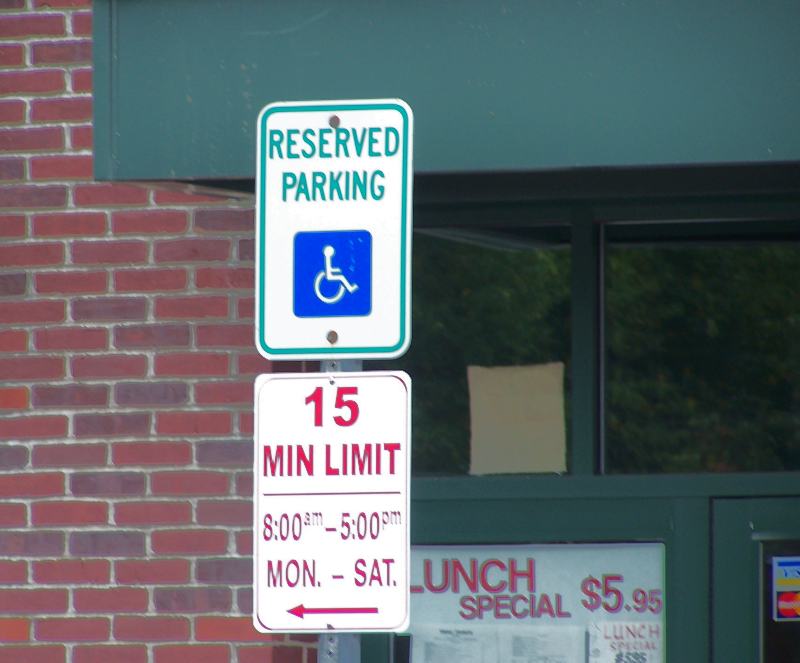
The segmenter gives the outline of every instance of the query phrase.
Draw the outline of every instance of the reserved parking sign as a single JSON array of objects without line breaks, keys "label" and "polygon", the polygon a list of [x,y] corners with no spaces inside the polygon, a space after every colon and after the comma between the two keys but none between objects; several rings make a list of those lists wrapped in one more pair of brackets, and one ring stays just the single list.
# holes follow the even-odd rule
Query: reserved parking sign
[{"label": "reserved parking sign", "polygon": [[258,119],[256,290],[256,345],[260,353],[271,359],[390,358],[404,354],[410,342],[410,254],[412,190],[412,145],[413,115],[408,105],[398,100],[272,103],[263,109]]}]

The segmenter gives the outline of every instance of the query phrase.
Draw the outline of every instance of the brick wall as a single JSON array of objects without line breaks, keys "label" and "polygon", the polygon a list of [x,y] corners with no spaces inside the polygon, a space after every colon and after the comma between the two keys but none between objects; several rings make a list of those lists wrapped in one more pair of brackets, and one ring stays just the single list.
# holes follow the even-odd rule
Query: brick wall
[{"label": "brick wall", "polygon": [[256,663],[314,663],[314,637],[259,636],[251,626],[252,376],[272,368],[253,351],[253,214],[251,205],[140,186],[96,184],[91,180],[91,7],[83,0],[0,0],[0,663]]}]

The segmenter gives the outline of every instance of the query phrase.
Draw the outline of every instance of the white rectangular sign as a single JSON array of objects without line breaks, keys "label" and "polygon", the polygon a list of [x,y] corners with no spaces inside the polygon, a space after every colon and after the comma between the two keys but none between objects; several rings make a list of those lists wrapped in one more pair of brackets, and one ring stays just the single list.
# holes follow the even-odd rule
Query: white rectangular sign
[{"label": "white rectangular sign", "polygon": [[406,628],[409,612],[409,559],[410,378],[403,372],[260,375],[255,384],[254,533],[254,626],[260,631],[396,631]]},{"label": "white rectangular sign", "polygon": [[403,355],[410,341],[410,281],[413,114],[403,100],[390,100],[275,103],[265,107],[258,117],[256,194],[257,228],[256,255],[256,345],[260,353],[271,359],[388,358]]}]

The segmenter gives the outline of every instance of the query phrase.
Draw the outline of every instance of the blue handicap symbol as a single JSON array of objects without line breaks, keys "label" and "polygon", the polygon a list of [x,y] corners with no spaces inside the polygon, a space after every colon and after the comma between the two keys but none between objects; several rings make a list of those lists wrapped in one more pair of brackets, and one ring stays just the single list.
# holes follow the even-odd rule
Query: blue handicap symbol
[{"label": "blue handicap symbol", "polygon": [[296,317],[322,317],[365,316],[371,313],[371,254],[372,238],[370,233],[364,230],[343,231],[298,232],[294,238],[294,285],[293,310]]}]

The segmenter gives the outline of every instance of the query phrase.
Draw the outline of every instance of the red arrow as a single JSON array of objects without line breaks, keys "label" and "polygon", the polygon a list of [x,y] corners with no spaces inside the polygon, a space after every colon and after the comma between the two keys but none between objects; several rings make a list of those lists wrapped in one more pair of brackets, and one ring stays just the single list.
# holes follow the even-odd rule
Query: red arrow
[{"label": "red arrow", "polygon": [[378,608],[374,607],[353,607],[349,608],[345,607],[315,608],[308,608],[301,604],[293,608],[287,610],[290,614],[303,619],[305,614],[373,614],[378,613]]}]

